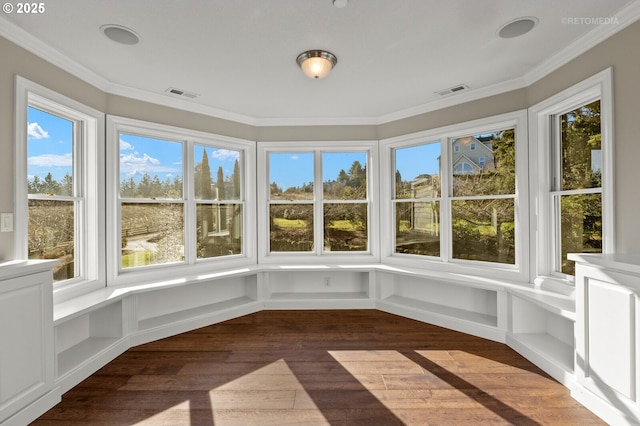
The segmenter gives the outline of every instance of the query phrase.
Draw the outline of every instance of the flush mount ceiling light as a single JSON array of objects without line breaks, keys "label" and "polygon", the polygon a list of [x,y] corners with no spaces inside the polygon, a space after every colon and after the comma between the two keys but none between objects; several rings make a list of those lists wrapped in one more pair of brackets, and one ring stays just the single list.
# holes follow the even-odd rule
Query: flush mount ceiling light
[{"label": "flush mount ceiling light", "polygon": [[318,79],[326,77],[336,64],[337,62],[337,57],[329,52],[321,50],[309,50],[298,55],[296,61],[304,73],[311,78]]},{"label": "flush mount ceiling light", "polygon": [[134,45],[138,43],[140,39],[138,35],[132,30],[126,27],[119,25],[112,24],[108,24],[100,27],[101,32],[107,37],[113,41],[121,44],[130,45]]},{"label": "flush mount ceiling light", "polygon": [[533,29],[538,22],[538,19],[534,17],[521,17],[523,18],[518,18],[503,25],[498,31],[498,35],[502,38],[513,38],[521,36],[527,33]]}]

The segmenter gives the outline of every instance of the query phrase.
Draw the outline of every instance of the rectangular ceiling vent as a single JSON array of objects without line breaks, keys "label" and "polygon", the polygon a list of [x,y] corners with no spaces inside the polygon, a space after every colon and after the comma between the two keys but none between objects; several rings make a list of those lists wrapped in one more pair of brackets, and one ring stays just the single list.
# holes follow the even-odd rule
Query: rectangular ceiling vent
[{"label": "rectangular ceiling vent", "polygon": [[185,97],[190,99],[194,99],[198,97],[200,95],[193,93],[189,92],[179,89],[169,87],[166,91],[166,92],[176,96]]},{"label": "rectangular ceiling vent", "polygon": [[447,89],[446,89],[436,92],[439,96],[444,96],[466,90],[469,88],[466,84],[460,84]]}]

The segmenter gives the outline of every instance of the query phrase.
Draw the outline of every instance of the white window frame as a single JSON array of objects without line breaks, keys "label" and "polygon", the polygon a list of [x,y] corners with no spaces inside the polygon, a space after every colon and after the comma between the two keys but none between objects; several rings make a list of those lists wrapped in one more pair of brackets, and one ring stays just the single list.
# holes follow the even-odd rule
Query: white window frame
[{"label": "white window frame", "polygon": [[599,99],[601,111],[602,188],[602,211],[603,253],[613,253],[615,248],[614,185],[613,83],[612,69],[609,68],[529,108],[530,133],[529,138],[530,143],[531,197],[531,204],[538,213],[536,217],[536,226],[531,229],[531,239],[535,244],[535,250],[531,251],[531,280],[540,285],[548,285],[554,288],[561,288],[574,285],[574,277],[554,270],[559,247],[555,233],[557,227],[552,199],[551,169],[554,139],[552,121],[554,117]]},{"label": "white window frame", "polygon": [[[258,142],[258,174],[261,184],[258,189],[258,203],[260,212],[258,216],[258,262],[268,264],[282,264],[306,262],[310,264],[325,263],[379,262],[379,236],[378,197],[378,145],[377,141],[330,141],[310,142]],[[304,200],[304,204],[313,204],[314,214],[314,250],[309,252],[270,252],[269,207],[270,186],[269,177],[269,153],[287,153],[285,152],[308,153],[314,153],[314,198],[310,200]],[[344,153],[364,152],[367,154],[366,174],[367,184],[368,223],[367,227],[368,235],[368,252],[351,252],[323,251],[324,216],[323,211],[324,204],[331,204],[337,200],[324,200],[323,196],[322,173],[322,153]],[[362,203],[366,200],[353,200],[357,203]]]},{"label": "white window frame", "polygon": [[27,152],[28,107],[31,106],[76,123],[74,130],[73,152],[74,160],[74,184],[77,188],[76,195],[67,198],[78,203],[75,218],[74,262],[78,276],[54,283],[54,301],[59,302],[105,286],[105,250],[103,242],[105,238],[104,179],[105,174],[104,155],[105,146],[104,141],[105,117],[103,113],[20,76],[16,76],[15,83],[16,94],[15,133],[16,142],[15,163],[15,252],[17,257],[28,258],[28,211]]},{"label": "white window frame", "polygon": [[[529,218],[527,134],[527,110],[522,110],[402,136],[380,140],[381,176],[381,199],[386,201],[381,206],[381,256],[382,262],[415,267],[423,267],[439,271],[472,274],[478,276],[491,277],[525,282],[529,281]],[[515,128],[516,145],[515,229],[516,252],[514,265],[452,258],[451,227],[451,202],[456,198],[450,196],[451,182],[451,161],[457,145],[451,142],[457,138],[502,130]],[[440,257],[434,257],[409,254],[395,253],[395,223],[392,205],[395,177],[394,150],[434,142],[441,142],[441,179],[440,230],[441,246]],[[481,198],[501,198],[504,196],[482,196]]]},{"label": "white window frame", "polygon": [[[256,263],[255,224],[255,142],[246,140],[145,121],[109,115],[107,119],[107,203],[107,277],[109,286],[144,282],[172,280],[178,282],[185,282],[186,278],[216,269],[227,269]],[[119,136],[121,132],[183,143],[183,199],[168,201],[184,203],[184,261],[125,269],[121,268],[120,192],[119,165],[120,159]],[[242,204],[242,238],[243,250],[241,254],[206,258],[197,258],[196,245],[196,205],[202,200],[196,200],[193,194],[195,161],[193,157],[193,145],[204,145],[208,147],[241,151],[241,184],[240,199],[235,203]]]}]

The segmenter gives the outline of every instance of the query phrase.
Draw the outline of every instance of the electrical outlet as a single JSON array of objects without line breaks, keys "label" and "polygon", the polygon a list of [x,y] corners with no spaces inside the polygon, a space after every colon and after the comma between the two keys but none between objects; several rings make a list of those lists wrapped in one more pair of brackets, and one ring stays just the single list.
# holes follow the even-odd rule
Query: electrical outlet
[{"label": "electrical outlet", "polygon": [[331,281],[330,277],[325,277],[324,279],[324,283],[325,287],[330,287],[331,285]]},{"label": "electrical outlet", "polygon": [[12,232],[13,230],[13,213],[0,213],[0,232]]}]

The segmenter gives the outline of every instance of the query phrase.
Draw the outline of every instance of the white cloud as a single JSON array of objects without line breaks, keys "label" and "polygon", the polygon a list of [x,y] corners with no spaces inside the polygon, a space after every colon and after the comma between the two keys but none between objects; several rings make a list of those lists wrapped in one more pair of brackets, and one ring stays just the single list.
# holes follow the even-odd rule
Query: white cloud
[{"label": "white cloud", "polygon": [[134,148],[134,146],[127,142],[121,139],[120,138],[119,146],[121,151],[129,150],[133,150]]},{"label": "white cloud", "polygon": [[146,153],[141,156],[131,153],[133,154],[120,155],[120,172],[132,176],[138,174],[142,174],[147,173],[151,175],[159,173],[175,173],[181,171],[173,167],[169,167],[161,164],[160,160],[150,156]]},{"label": "white cloud", "polygon": [[292,160],[298,160],[299,158],[299,156],[295,155],[294,155],[290,157]]},{"label": "white cloud", "polygon": [[49,136],[48,132],[43,129],[42,128],[37,122],[33,122],[35,123],[28,123],[28,138],[33,139],[44,139],[49,137]]},{"label": "white cloud", "polygon": [[73,162],[73,157],[71,153],[61,155],[53,154],[45,154],[37,156],[33,156],[28,158],[28,166],[45,167],[67,167],[72,166]]},{"label": "white cloud", "polygon": [[213,158],[223,161],[230,159],[234,160],[239,159],[239,153],[240,152],[231,150],[223,149],[217,149],[213,151],[212,150],[211,157]]}]

